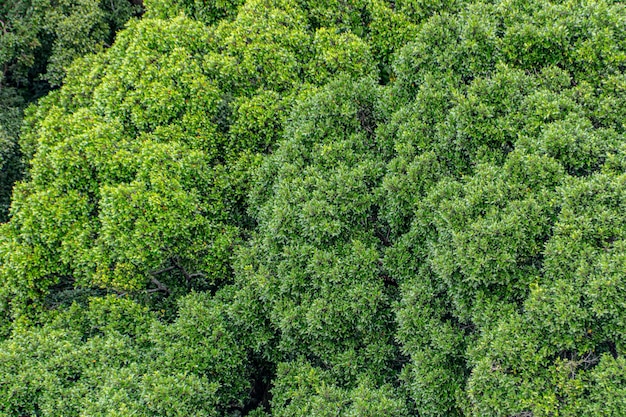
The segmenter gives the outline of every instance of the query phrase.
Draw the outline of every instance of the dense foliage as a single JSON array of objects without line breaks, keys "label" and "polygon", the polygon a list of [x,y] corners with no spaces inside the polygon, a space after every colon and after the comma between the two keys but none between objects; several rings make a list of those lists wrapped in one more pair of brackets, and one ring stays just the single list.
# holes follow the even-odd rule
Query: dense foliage
[{"label": "dense foliage", "polygon": [[[609,0],[462,1],[302,0],[190,1],[150,0],[141,19],[129,2],[10,2],[3,8],[2,56],[5,80],[32,88],[39,80],[62,85],[22,112],[24,97],[18,88],[1,90],[0,164],[24,176],[13,188],[9,220],[0,226],[0,415],[5,416],[389,416],[616,416],[626,415],[626,6]],[[1,177],[7,199],[14,176]]]},{"label": "dense foliage", "polygon": [[19,130],[24,106],[42,96],[52,89],[61,85],[67,70],[75,58],[101,50],[112,43],[116,32],[133,16],[142,12],[141,0],[4,0],[0,6],[0,179],[0,221],[6,221],[11,197],[11,187],[24,174],[18,142]]}]

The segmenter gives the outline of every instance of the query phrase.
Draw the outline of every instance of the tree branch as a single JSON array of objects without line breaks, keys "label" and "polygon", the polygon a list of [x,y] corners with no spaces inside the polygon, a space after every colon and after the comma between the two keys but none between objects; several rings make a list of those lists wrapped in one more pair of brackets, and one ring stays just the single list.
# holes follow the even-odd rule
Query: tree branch
[{"label": "tree branch", "polygon": [[151,280],[152,283],[157,287],[156,289],[148,290],[146,291],[150,292],[154,292],[161,291],[167,294],[171,293],[170,292],[166,285],[165,285],[155,278],[153,277]]}]

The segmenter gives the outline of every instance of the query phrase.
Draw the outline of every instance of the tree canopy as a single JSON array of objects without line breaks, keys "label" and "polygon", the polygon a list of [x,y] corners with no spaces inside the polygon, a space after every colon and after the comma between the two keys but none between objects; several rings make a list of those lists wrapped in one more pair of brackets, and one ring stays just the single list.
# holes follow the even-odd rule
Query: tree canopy
[{"label": "tree canopy", "polygon": [[0,7],[1,18],[0,166],[7,221],[0,225],[0,415],[7,416],[388,416],[620,416],[626,414],[626,242],[626,6],[610,0],[383,1],[288,0],[99,2],[12,1]]}]

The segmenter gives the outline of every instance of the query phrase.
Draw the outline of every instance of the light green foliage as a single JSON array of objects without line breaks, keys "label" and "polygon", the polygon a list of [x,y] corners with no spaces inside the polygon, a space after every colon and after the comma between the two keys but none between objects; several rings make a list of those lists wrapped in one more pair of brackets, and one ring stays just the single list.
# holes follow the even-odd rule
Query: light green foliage
[{"label": "light green foliage", "polygon": [[355,388],[347,391],[335,385],[330,374],[303,361],[297,361],[289,363],[283,363],[279,365],[273,392],[272,407],[273,415],[280,417],[314,416],[319,417],[341,416],[350,417],[362,417],[407,416],[408,412],[405,403],[396,397],[391,386],[387,385],[376,387],[367,379],[361,380]]},{"label": "light green foliage", "polygon": [[0,4],[0,139],[1,146],[0,157],[0,222],[7,220],[13,184],[23,176],[24,167],[18,141],[23,110],[26,105],[45,94],[52,88],[61,85],[67,70],[75,58],[101,50],[112,43],[115,34],[131,17],[141,12],[141,7],[127,0],[65,0],[61,1],[39,0],[7,0]]},{"label": "light green foliage", "polygon": [[130,366],[141,359],[142,351],[141,346],[144,334],[149,328],[151,318],[146,310],[131,302],[114,298],[95,300],[87,310],[76,305],[53,319],[44,328],[31,330],[26,333],[17,332],[10,340],[3,342],[0,351],[0,362],[3,369],[2,376],[0,408],[3,414],[8,416],[33,415],[37,414],[50,416],[77,415],[82,411],[81,402],[85,396],[90,394],[102,376],[111,370]]},{"label": "light green foliage", "polygon": [[325,28],[333,31],[343,37],[358,37],[365,41],[371,50],[373,58],[368,64],[376,69],[382,82],[386,83],[392,77],[390,63],[392,54],[406,44],[417,32],[416,20],[396,7],[395,2],[389,2],[377,0],[365,0],[345,2],[333,0],[321,1],[311,1],[303,0],[299,2],[304,10],[310,27],[316,30]]},{"label": "light green foliage", "polygon": [[317,29],[321,27],[335,27],[343,32],[350,31],[359,36],[364,35],[366,30],[368,9],[369,2],[366,0],[358,0],[349,2],[345,2],[337,0],[324,0],[320,1],[300,0],[297,2],[305,12],[309,23],[313,29]]},{"label": "light green foliage", "polygon": [[215,408],[216,403],[215,392],[218,384],[208,384],[201,379],[193,375],[185,375],[165,376],[159,370],[147,375],[143,375],[132,367],[128,367],[117,370],[113,370],[102,387],[94,399],[87,397],[81,405],[83,407],[81,416],[120,417],[129,415],[146,416],[160,415],[176,417],[183,417],[191,414],[204,417],[211,417],[220,415]]},{"label": "light green foliage", "polygon": [[29,414],[48,416],[80,415],[85,416],[122,416],[131,413],[143,416],[157,415],[178,416],[196,415],[201,416],[229,415],[229,410],[242,408],[247,399],[249,376],[245,348],[222,315],[225,307],[206,296],[197,294],[182,299],[177,320],[171,324],[158,323],[153,314],[134,302],[116,297],[92,298],[88,307],[71,306],[67,311],[57,315],[44,328],[15,333],[10,340],[1,343],[0,366],[3,370],[0,382],[0,412],[8,417]]},{"label": "light green foliage", "polygon": [[[28,108],[19,144],[29,170],[14,191],[10,220],[0,230],[0,415],[167,416],[506,416],[510,417],[624,415],[626,324],[626,141],[626,7],[610,0],[520,1],[323,0],[176,1],[151,0],[143,20],[129,23],[106,52],[83,56],[65,71],[64,86]],[[2,109],[2,163],[15,148],[19,103],[8,89]],[[77,8],[88,17],[66,33],[80,33],[100,21],[85,1]],[[73,22],[73,14],[64,8],[50,23]]]},{"label": "light green foliage", "polygon": [[[71,74],[64,89],[48,97],[33,114],[23,138],[23,148],[30,159],[29,181],[18,186],[14,200],[11,224],[6,227],[9,246],[3,266],[5,279],[23,284],[5,286],[10,291],[20,291],[10,296],[16,305],[26,299],[37,299],[52,284],[69,280],[81,285],[105,285],[122,290],[144,288],[151,279],[150,271],[174,267],[173,276],[186,279],[185,285],[207,285],[201,279],[191,283],[193,273],[209,282],[224,279],[224,266],[218,261],[215,267],[199,272],[213,256],[223,260],[225,249],[235,237],[231,231],[211,239],[224,229],[218,196],[211,195],[210,183],[215,180],[210,168],[225,140],[212,121],[210,104],[218,101],[217,94],[205,94],[210,83],[191,59],[203,49],[202,26],[179,19],[168,23],[161,21],[135,23],[107,53],[88,60],[93,66]],[[199,264],[189,258],[190,253],[205,260]],[[188,57],[186,64],[171,65],[182,57]],[[200,231],[216,230],[208,236]],[[180,229],[181,224],[188,224],[187,229]]]},{"label": "light green foliage", "polygon": [[362,40],[349,32],[339,33],[334,29],[322,28],[317,30],[314,38],[315,58],[309,62],[310,67],[309,71],[311,81],[315,84],[321,84],[331,79],[333,75],[341,71],[356,77],[375,73],[374,61],[367,44]]},{"label": "light green foliage", "polygon": [[[44,308],[60,308],[73,298],[80,300],[96,286],[115,290],[121,296],[134,295],[154,306],[169,306],[164,316],[171,317],[173,300],[191,289],[214,290],[232,278],[230,262],[235,245],[251,222],[245,210],[245,194],[251,183],[251,170],[260,165],[260,154],[274,147],[294,98],[314,90],[310,84],[322,83],[338,74],[356,77],[373,73],[368,46],[357,37],[320,28],[316,33],[309,31],[300,9],[293,2],[248,2],[232,21],[222,21],[212,29],[183,16],[132,22],[107,52],[81,59],[70,69],[64,87],[29,109],[21,144],[29,165],[27,180],[18,185],[13,204],[12,221],[3,227],[2,298],[3,315],[17,319],[12,326],[28,335],[29,317],[45,322]],[[85,382],[91,390],[68,402],[68,407],[85,407],[87,415],[170,414],[179,398],[187,396],[180,414],[215,415],[256,405],[247,401],[251,389],[269,385],[276,345],[257,294],[244,287],[220,293],[222,302],[212,301],[209,293],[183,299],[174,324],[151,324],[144,346],[128,347],[142,358],[114,368],[105,381]],[[321,357],[340,356],[341,362],[357,369],[367,364],[355,352],[368,346],[368,341],[351,340],[347,354],[332,344],[342,332],[321,339],[317,349]],[[370,98],[347,112],[371,140],[375,122]],[[370,301],[368,287],[351,290],[374,315],[381,308],[388,322],[391,317],[384,294]],[[354,243],[352,264],[367,260],[372,275],[377,266],[376,251],[367,244]],[[380,374],[389,354],[385,342],[368,353]],[[358,304],[349,312],[337,310],[328,313],[327,322],[347,321],[361,310]],[[43,404],[58,391],[47,385],[36,390],[46,398],[31,400]],[[367,164],[353,173],[355,186],[368,176]],[[224,321],[225,313],[237,325],[243,339],[233,338],[232,327]],[[68,342],[80,351],[87,342],[73,338]],[[374,324],[376,330],[362,329],[371,341],[382,325]],[[349,264],[339,266],[347,276],[356,277]],[[333,303],[319,298],[320,310]],[[259,390],[256,402],[265,395]]]},{"label": "light green foliage", "polygon": [[294,1],[287,0],[257,0],[247,2],[241,9],[235,20],[231,22],[223,21],[214,32],[215,40],[220,46],[220,50],[207,56],[205,63],[206,68],[220,77],[219,82],[222,87],[236,94],[251,94],[258,89],[266,89],[280,92],[293,89],[297,84],[302,83],[300,72],[302,63],[310,58],[310,39],[303,13]]},{"label": "light green foliage", "polygon": [[114,46],[104,53],[78,61],[68,75],[65,87],[30,110],[21,143],[30,165],[28,180],[16,188],[12,224],[6,227],[5,293],[18,312],[24,304],[40,299],[51,285],[72,283],[76,286],[98,285],[123,291],[147,289],[168,293],[219,286],[231,276],[230,259],[242,229],[251,223],[245,211],[245,195],[250,186],[250,173],[259,163],[259,152],[268,152],[276,141],[297,87],[306,82],[322,83],[339,72],[357,76],[370,74],[373,69],[367,45],[356,37],[321,29],[315,34],[308,32],[302,11],[293,2],[248,1],[233,21],[223,21],[213,29],[181,16],[168,20],[148,19],[130,24],[118,37]]},{"label": "light green foliage", "polygon": [[97,283],[122,289],[139,289],[145,285],[145,277],[164,267],[163,260],[168,258],[182,275],[188,287],[195,286],[202,282],[212,284],[221,282],[228,274],[227,260],[230,247],[237,238],[237,230],[232,226],[214,222],[223,218],[221,201],[211,201],[211,196],[202,195],[201,190],[210,189],[212,182],[212,173],[206,162],[206,154],[188,149],[175,143],[165,145],[144,143],[138,157],[140,165],[134,180],[129,183],[115,186],[104,185],[101,189],[101,199],[99,207],[100,232],[95,251],[96,276],[92,278]]},{"label": "light green foliage", "polygon": [[183,14],[188,17],[202,22],[207,25],[211,25],[225,19],[232,19],[237,13],[238,7],[245,3],[241,0],[174,0],[147,0],[143,2],[146,9],[145,18],[171,19]]},{"label": "light green foliage", "polygon": [[397,10],[393,2],[389,3],[384,1],[376,0],[372,0],[369,9],[369,17],[371,21],[367,24],[365,32],[368,42],[371,46],[374,55],[379,68],[381,81],[385,83],[395,78],[391,64],[393,54],[399,50],[410,41],[414,39],[418,32],[418,28],[414,21],[407,15]]}]

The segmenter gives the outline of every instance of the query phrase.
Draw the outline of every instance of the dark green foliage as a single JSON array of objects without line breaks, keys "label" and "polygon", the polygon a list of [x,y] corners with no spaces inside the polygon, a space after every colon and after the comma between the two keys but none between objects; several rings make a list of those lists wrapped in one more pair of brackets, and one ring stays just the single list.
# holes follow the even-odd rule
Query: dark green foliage
[{"label": "dark green foliage", "polygon": [[393,324],[390,303],[393,292],[380,277],[381,242],[375,188],[382,178],[384,155],[390,151],[377,145],[374,134],[377,124],[383,121],[384,114],[380,108],[378,89],[369,78],[356,83],[345,79],[340,79],[299,104],[286,128],[286,139],[262,168],[254,205],[258,208],[258,232],[248,255],[252,260],[248,267],[249,279],[259,281],[256,289],[268,305],[271,324],[281,332],[278,347],[281,358],[307,357],[332,371],[336,378],[351,385],[363,373],[376,382],[386,381],[398,355],[392,339]]},{"label": "dark green foliage", "polygon": [[23,98],[19,95],[14,88],[5,87],[0,90],[0,223],[7,220],[11,197],[12,185],[22,176],[22,169],[21,156],[18,147],[18,139],[20,123],[22,119]]},{"label": "dark green foliage", "polygon": [[[626,7],[613,1],[356,1],[258,0],[213,2],[152,0],[142,21],[131,21],[108,50],[83,56],[71,66],[54,66],[72,54],[95,51],[79,41],[75,49],[62,47],[66,35],[48,38],[62,49],[46,71],[65,77],[63,86],[27,110],[18,149],[20,91],[6,88],[2,93],[0,151],[3,173],[19,172],[14,155],[23,154],[27,172],[14,191],[9,220],[0,231],[0,415],[282,416],[509,416],[619,416],[624,415],[626,331],[626,104]],[[72,29],[100,36],[107,28],[91,2],[75,8],[87,17]],[[34,43],[22,62],[13,57],[6,75],[25,74]],[[74,14],[64,2],[49,27],[73,22]]]},{"label": "dark green foliage", "polygon": [[131,17],[139,12],[140,8],[127,0],[102,1],[96,0],[65,0],[61,1],[39,0],[7,0],[0,9],[3,35],[0,47],[0,63],[3,68],[1,84],[21,88],[27,88],[36,94],[37,84],[43,80],[47,81],[51,86],[58,86],[64,77],[67,68],[74,58],[97,51],[112,42],[114,35]]},{"label": "dark green foliage", "polygon": [[[621,350],[615,338],[624,331],[614,327],[610,338],[592,325],[586,284],[574,285],[575,258],[599,264],[584,268],[587,272],[615,262],[575,244],[570,234],[559,239],[563,215],[571,219],[571,225],[594,224],[566,213],[594,213],[581,202],[567,200],[575,184],[594,184],[602,178],[607,180],[595,191],[614,202],[607,185],[610,177],[599,177],[598,171],[621,173],[622,127],[607,118],[601,119],[603,97],[617,97],[618,90],[603,90],[604,79],[614,79],[609,65],[584,67],[577,59],[582,44],[599,41],[592,30],[578,26],[582,21],[600,31],[615,20],[609,18],[598,21],[585,16],[591,9],[566,3],[559,5],[526,5],[526,11],[497,5],[474,4],[458,16],[436,16],[424,24],[417,41],[403,49],[396,64],[398,81],[391,91],[404,104],[392,118],[386,134],[396,138],[397,155],[383,184],[388,197],[385,209],[393,232],[405,233],[387,253],[385,265],[402,285],[398,316],[398,335],[405,353],[413,358],[402,374],[422,415],[472,414],[477,415],[581,415],[589,412],[589,392],[597,390],[590,376],[602,357],[619,357]],[[579,41],[573,42],[567,33],[563,39],[572,48],[544,46],[553,52],[533,50],[537,37],[557,43],[556,35],[539,34],[553,26],[532,19],[548,19],[547,9],[571,31],[576,27]],[[600,12],[623,14],[620,5],[595,5]],[[620,311],[615,297],[604,305],[605,311]],[[622,46],[619,29],[604,32]],[[566,258],[564,252],[554,253],[555,241],[574,258]],[[513,40],[517,35],[524,39],[523,48]],[[593,236],[592,231],[580,231],[578,236]],[[606,225],[601,230],[614,230],[620,226]],[[499,30],[485,29],[494,24],[501,25]],[[562,272],[555,274],[555,265],[562,265]],[[620,51],[607,60],[619,60]],[[601,218],[621,218],[615,213]],[[572,180],[571,176],[592,178]]]}]

